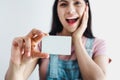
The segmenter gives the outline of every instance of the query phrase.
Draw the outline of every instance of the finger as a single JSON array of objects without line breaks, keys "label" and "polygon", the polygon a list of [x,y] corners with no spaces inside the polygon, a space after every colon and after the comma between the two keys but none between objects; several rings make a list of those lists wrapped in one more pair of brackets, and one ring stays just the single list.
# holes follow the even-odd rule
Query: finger
[{"label": "finger", "polygon": [[43,53],[41,53],[40,56],[40,58],[49,58],[49,54]]},{"label": "finger", "polygon": [[31,42],[32,48],[31,46],[32,50],[38,49],[38,45],[43,37],[49,35],[45,33],[41,33],[41,34],[33,38],[32,38]]},{"label": "finger", "polygon": [[89,11],[88,8],[88,4],[86,4],[86,6],[83,16],[82,24],[86,24],[88,21],[88,15]]},{"label": "finger", "polygon": [[26,51],[24,51],[26,56],[28,57],[31,56],[31,39],[29,37],[25,37],[24,40],[24,47],[25,45],[24,50]]},{"label": "finger", "polygon": [[80,27],[78,28],[78,32],[80,30],[82,34],[83,34],[87,26],[88,20],[88,5],[87,3],[85,10],[83,14],[82,19],[80,23],[81,23]]},{"label": "finger", "polygon": [[41,34],[43,32],[41,31],[36,29],[32,29],[27,35],[27,37],[32,38],[37,35]]},{"label": "finger", "polygon": [[22,53],[23,43],[23,38],[22,37],[18,37],[14,39],[12,44],[13,46],[13,47],[17,49],[17,47],[20,51],[20,53]]},{"label": "finger", "polygon": [[41,34],[37,34],[36,36],[31,39],[35,42],[41,41],[44,36],[49,36],[47,35],[49,34],[45,33],[42,32]]},{"label": "finger", "polygon": [[21,62],[22,53],[21,55],[22,50],[22,46],[23,48],[22,43],[23,39],[21,37],[17,37],[19,38],[16,38],[13,40],[11,52],[11,58],[12,62],[17,63],[15,64],[20,64]]},{"label": "finger", "polygon": [[47,33],[43,33],[43,32],[37,29],[32,29],[28,35],[26,36],[29,37],[35,41],[36,42],[41,40],[41,38],[48,35]]}]

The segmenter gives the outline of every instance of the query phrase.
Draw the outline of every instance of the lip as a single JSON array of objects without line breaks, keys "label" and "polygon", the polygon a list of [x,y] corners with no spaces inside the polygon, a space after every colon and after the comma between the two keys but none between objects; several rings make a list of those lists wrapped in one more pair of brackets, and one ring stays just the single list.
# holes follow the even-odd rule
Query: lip
[{"label": "lip", "polygon": [[67,18],[66,21],[69,25],[73,25],[74,24],[78,21],[79,17],[75,17],[77,18]]}]

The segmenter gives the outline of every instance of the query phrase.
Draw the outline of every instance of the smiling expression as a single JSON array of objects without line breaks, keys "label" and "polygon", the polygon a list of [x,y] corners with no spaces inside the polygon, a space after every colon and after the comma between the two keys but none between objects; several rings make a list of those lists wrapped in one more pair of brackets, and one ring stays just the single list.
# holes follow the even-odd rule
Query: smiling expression
[{"label": "smiling expression", "polygon": [[71,33],[75,31],[78,27],[80,24],[81,19],[85,9],[86,5],[84,0],[58,0],[57,10],[58,16],[60,21],[63,26],[63,32]]}]

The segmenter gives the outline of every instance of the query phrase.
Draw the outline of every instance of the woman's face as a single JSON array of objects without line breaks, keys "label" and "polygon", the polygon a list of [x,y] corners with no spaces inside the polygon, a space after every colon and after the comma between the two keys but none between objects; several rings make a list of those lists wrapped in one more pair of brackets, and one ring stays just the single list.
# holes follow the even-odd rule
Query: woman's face
[{"label": "woman's face", "polygon": [[70,33],[74,32],[80,24],[80,21],[81,19],[86,6],[85,1],[83,0],[58,0],[57,10],[58,16],[59,17],[61,24],[62,22],[63,27],[63,31]]}]

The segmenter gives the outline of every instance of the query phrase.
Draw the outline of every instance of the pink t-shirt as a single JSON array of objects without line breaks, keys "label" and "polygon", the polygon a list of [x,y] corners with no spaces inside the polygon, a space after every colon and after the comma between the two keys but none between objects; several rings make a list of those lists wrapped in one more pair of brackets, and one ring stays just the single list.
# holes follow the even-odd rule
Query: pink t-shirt
[{"label": "pink t-shirt", "polygon": [[[93,51],[93,57],[100,56],[98,55],[103,55],[108,56],[107,47],[106,41],[102,39],[98,38],[95,38],[92,49]],[[84,45],[85,46],[87,38],[85,37],[83,37],[83,41]],[[109,62],[111,62],[111,59],[109,57]]]},{"label": "pink t-shirt", "polygon": [[105,40],[99,39],[100,38],[95,38],[95,40],[93,44],[93,56],[104,55],[108,54],[107,53],[106,43]]},{"label": "pink t-shirt", "polygon": [[[93,53],[93,57],[100,55],[106,55],[107,53],[106,48],[106,44],[105,40],[99,39],[100,38],[95,38],[95,40],[94,40],[92,49]],[[82,40],[84,47],[86,44],[86,42],[88,38],[84,37],[83,36]],[[72,51],[74,51],[74,45],[72,48]]]}]

